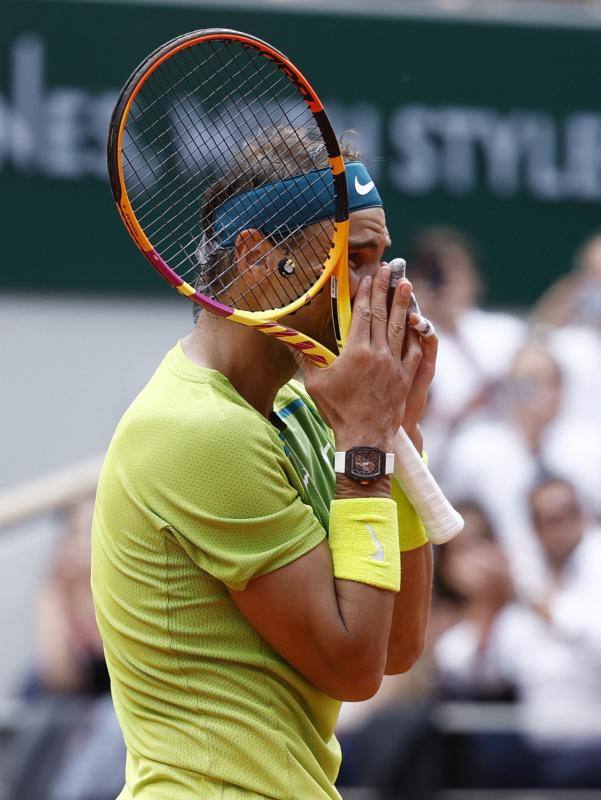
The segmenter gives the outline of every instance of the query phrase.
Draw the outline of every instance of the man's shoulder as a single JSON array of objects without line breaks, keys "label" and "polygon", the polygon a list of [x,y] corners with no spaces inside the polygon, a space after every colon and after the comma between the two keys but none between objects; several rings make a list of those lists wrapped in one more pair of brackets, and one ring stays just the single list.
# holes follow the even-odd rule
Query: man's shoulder
[{"label": "man's shoulder", "polygon": [[261,428],[264,421],[259,413],[243,399],[224,375],[216,370],[202,367],[187,360],[179,344],[165,355],[165,357],[150,380],[126,412],[124,419],[137,417],[154,418],[169,428],[170,424],[187,427],[191,436],[207,428],[220,430],[224,427],[236,425],[246,429]]},{"label": "man's shoulder", "polygon": [[145,464],[193,462],[197,464],[210,456],[213,460],[221,453],[227,453],[230,460],[239,449],[258,451],[264,453],[277,451],[277,433],[268,422],[237,393],[229,381],[221,373],[199,367],[183,372],[181,360],[174,362],[171,351],[165,358],[151,379],[130,406],[121,419],[111,445],[111,452],[125,463],[137,462],[142,457]]}]

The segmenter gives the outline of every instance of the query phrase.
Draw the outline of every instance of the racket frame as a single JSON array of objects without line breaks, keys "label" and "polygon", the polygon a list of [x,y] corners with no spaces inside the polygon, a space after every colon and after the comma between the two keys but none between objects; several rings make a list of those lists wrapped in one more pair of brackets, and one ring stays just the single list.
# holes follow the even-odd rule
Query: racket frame
[{"label": "racket frame", "polygon": [[[327,348],[306,335],[278,322],[282,318],[300,309],[320,292],[341,263],[347,258],[349,227],[348,193],[346,183],[344,163],[337,138],[318,96],[306,78],[285,55],[257,37],[229,29],[216,28],[199,30],[179,36],[162,45],[145,58],[132,74],[121,91],[111,118],[107,148],[109,180],[119,214],[131,237],[150,264],[172,287],[198,305],[219,316],[260,330],[279,339],[300,350],[315,363],[325,366],[333,362],[336,356]],[[230,41],[255,49],[282,71],[295,87],[311,112],[324,141],[335,190],[335,213],[332,245],[320,275],[307,292],[289,304],[276,309],[253,312],[235,309],[201,292],[178,275],[165,261],[153,246],[140,224],[128,196],[121,155],[125,129],[131,107],[150,76],[168,59],[184,49],[212,40]]]}]

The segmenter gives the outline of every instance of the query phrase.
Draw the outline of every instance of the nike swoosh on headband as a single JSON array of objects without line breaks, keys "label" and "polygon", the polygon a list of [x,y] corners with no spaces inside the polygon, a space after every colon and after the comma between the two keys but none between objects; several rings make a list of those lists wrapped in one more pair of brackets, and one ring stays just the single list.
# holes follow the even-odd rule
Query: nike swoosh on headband
[{"label": "nike swoosh on headband", "polygon": [[357,193],[362,196],[366,195],[373,189],[375,185],[372,179],[365,185],[361,184],[357,176],[355,176],[354,186]]}]

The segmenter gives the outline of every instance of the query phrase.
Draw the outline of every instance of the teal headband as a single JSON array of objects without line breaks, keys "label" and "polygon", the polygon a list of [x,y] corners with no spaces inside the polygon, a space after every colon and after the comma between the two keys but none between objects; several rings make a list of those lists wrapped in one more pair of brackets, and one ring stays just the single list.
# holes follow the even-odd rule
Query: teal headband
[{"label": "teal headband", "polygon": [[[213,225],[216,235],[216,246],[228,247],[234,244],[239,233],[250,228],[258,229],[268,236],[275,234],[283,237],[318,221],[335,217],[335,205],[334,188],[329,167],[265,185],[236,195],[224,202],[216,212]],[[383,203],[376,187],[363,163],[354,160],[345,164],[345,171],[350,211],[373,207],[382,207]]]}]

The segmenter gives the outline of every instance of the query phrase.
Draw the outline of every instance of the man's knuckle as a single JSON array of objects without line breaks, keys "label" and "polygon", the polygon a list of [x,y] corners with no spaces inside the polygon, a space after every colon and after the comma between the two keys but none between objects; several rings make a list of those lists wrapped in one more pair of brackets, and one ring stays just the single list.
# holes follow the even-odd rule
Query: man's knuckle
[{"label": "man's knuckle", "polygon": [[369,306],[363,306],[358,309],[358,314],[360,319],[365,322],[370,322],[372,314],[371,310]]},{"label": "man's knuckle", "polygon": [[382,306],[375,306],[372,311],[373,318],[379,322],[384,322],[388,319],[387,311],[386,307]]},{"label": "man's knuckle", "polygon": [[377,349],[374,354],[374,361],[379,365],[377,366],[382,366],[387,365],[390,361],[390,352],[386,349]]},{"label": "man's knuckle", "polygon": [[393,336],[399,338],[403,338],[405,333],[405,326],[402,322],[394,321],[389,322],[389,330]]}]

